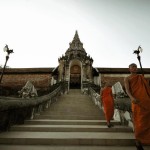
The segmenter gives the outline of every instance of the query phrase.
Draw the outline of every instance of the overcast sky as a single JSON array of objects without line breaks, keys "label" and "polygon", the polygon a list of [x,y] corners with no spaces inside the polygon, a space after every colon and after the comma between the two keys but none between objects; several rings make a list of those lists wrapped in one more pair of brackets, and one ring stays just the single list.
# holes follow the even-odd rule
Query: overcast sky
[{"label": "overcast sky", "polygon": [[14,53],[10,55],[7,65],[12,68],[57,67],[58,65],[58,58],[64,54],[69,47],[69,43],[72,42],[76,29],[80,39],[86,52],[94,59],[93,67],[127,68],[129,64],[133,62],[138,64],[137,56],[133,54],[133,50],[137,49],[140,44],[144,51],[140,55],[143,68],[150,68],[150,0],[0,0],[0,65],[4,65],[6,52],[3,52],[3,47],[8,43],[9,48],[14,50]]}]

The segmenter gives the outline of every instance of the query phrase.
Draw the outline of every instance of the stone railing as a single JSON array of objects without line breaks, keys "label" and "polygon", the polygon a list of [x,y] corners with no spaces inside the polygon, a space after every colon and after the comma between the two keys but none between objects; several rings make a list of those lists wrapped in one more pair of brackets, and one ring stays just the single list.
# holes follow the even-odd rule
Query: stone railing
[{"label": "stone railing", "polygon": [[[117,96],[119,97],[115,96],[117,97],[114,100],[114,115],[113,119],[120,122],[120,124],[125,125],[127,125],[133,128],[133,124],[131,118],[131,102],[129,98],[127,97],[121,97]],[[100,98],[100,94],[96,92],[93,88],[89,87],[89,95],[94,103],[96,105],[101,109],[103,110],[102,100]]]},{"label": "stone railing", "polygon": [[48,94],[46,95],[34,98],[27,99],[8,97],[0,97],[0,131],[7,131],[10,127],[11,126],[15,124],[23,124],[26,118],[27,119],[33,119],[36,114],[39,114],[46,109],[50,107],[51,104],[57,101],[59,95],[63,94],[62,88],[63,89],[61,85],[55,86],[55,89]]}]

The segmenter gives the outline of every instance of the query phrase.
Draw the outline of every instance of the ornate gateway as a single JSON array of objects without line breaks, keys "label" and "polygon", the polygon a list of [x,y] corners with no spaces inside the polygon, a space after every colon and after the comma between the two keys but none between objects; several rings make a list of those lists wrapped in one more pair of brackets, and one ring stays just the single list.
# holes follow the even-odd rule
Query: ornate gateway
[{"label": "ornate gateway", "polygon": [[87,57],[87,54],[84,48],[83,47],[83,43],[80,41],[77,30],[73,39],[72,42],[69,43],[70,46],[69,47],[65,53],[65,55],[61,55],[63,56],[58,59],[59,64],[58,69],[58,81],[65,81],[68,86],[68,90],[70,88],[79,88],[83,89],[88,82],[93,82],[93,77],[92,73],[93,67],[92,68],[93,60],[89,55]]}]

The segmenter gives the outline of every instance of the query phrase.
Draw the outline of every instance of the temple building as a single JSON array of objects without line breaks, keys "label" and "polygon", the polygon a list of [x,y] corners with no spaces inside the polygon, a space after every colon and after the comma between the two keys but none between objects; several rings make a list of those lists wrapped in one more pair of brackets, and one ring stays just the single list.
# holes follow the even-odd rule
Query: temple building
[{"label": "temple building", "polygon": [[69,47],[66,51],[64,56],[63,54],[58,60],[59,61],[58,72],[58,81],[64,81],[67,83],[68,87],[68,89],[71,88],[83,88],[84,83],[89,82],[93,82],[93,66],[92,68],[93,61],[92,57],[88,56],[84,48],[83,49],[83,44],[80,40],[79,35],[78,37],[78,32],[76,31],[73,39],[72,42],[69,43]]},{"label": "temple building", "polygon": [[[81,89],[82,92],[86,91],[88,84],[91,83],[97,85],[101,87],[103,83],[108,81],[108,80],[112,82],[112,84],[119,81],[122,85],[124,88],[124,83],[123,81],[125,76],[129,75],[129,73],[128,68],[111,68],[93,67],[93,61],[94,61],[92,57],[86,53],[86,51],[83,46],[83,43],[81,42],[77,31],[75,31],[75,34],[73,38],[72,42],[69,43],[69,47],[63,55],[59,58],[58,59],[58,64],[59,65],[54,68],[48,67],[50,68],[6,68],[1,85],[2,89],[7,89],[12,92],[12,93],[1,90],[1,94],[3,93],[7,93],[11,94],[21,89],[21,87],[23,87],[27,81],[31,81],[34,85],[38,91],[47,91],[52,85],[57,83],[60,82],[65,82],[66,86],[66,91],[69,91],[70,88],[76,88]],[[146,77],[150,80],[150,69],[148,68],[144,68],[144,72]],[[2,72],[2,69],[0,69],[0,72]]]}]

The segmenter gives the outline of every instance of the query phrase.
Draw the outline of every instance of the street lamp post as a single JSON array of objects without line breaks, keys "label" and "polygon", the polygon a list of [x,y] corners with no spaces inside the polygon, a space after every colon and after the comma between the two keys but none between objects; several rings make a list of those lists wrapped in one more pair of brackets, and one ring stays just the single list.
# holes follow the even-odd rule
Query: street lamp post
[{"label": "street lamp post", "polygon": [[13,50],[8,48],[8,45],[6,45],[3,50],[5,51],[3,52],[7,52],[6,59],[3,69],[1,74],[0,81],[0,85],[3,77],[3,76],[6,66],[7,62],[9,58],[9,56],[12,52],[13,54]]},{"label": "street lamp post", "polygon": [[139,53],[143,51],[143,49],[141,47],[140,45],[137,50],[133,50],[135,51],[132,53],[137,54],[137,58],[139,62],[142,74],[144,74],[144,73],[141,62],[141,58],[139,54],[141,54]]}]

